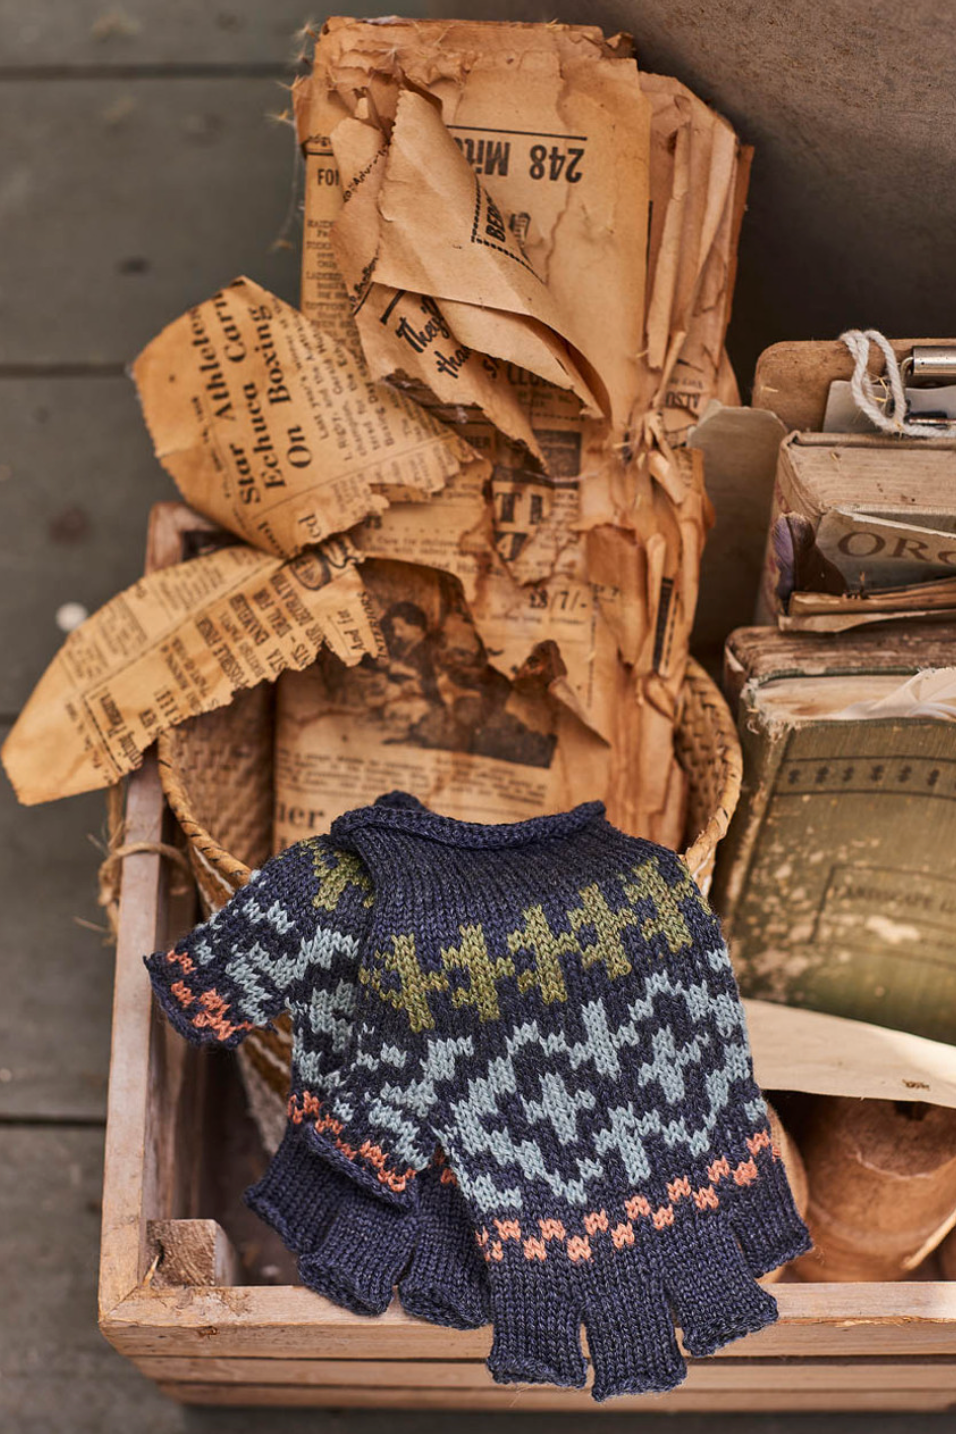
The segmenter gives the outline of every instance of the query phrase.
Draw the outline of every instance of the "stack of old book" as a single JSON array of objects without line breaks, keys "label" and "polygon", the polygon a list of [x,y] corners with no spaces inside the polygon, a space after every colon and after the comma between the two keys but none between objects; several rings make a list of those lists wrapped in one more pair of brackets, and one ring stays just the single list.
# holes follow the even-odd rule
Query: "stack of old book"
[{"label": "stack of old book", "polygon": [[773,408],[792,431],[779,448],[758,613],[764,625],[734,631],[725,652],[725,685],[738,714],[745,757],[744,797],[718,865],[716,890],[745,994],[874,1022],[936,1039],[956,1040],[956,673],[953,638],[956,615],[956,444],[949,438],[888,439],[872,433],[827,431],[852,364],[836,345],[805,344],[769,350],[758,371],[756,403]]}]

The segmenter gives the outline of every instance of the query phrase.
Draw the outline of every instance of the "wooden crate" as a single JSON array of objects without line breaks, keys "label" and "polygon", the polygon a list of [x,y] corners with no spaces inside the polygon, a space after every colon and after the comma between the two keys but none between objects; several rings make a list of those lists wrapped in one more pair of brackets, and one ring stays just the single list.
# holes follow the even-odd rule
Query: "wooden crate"
[{"label": "wooden crate", "polygon": [[[197,1404],[559,1410],[592,1408],[588,1392],[495,1386],[484,1368],[491,1330],[458,1333],[406,1317],[396,1303],[382,1318],[358,1318],[296,1284],[273,1282],[293,1266],[241,1205],[241,1189],[257,1175],[250,1122],[244,1120],[232,1057],[189,1047],[155,1010],[142,958],[192,924],[192,902],[169,891],[165,860],[148,850],[125,859],[117,950],[99,1292],[100,1326],[107,1339],[174,1399]],[[944,1410],[956,1406],[956,1284],[920,1279],[900,1284],[782,1284],[776,1287],[782,1319],[708,1360],[691,1360],[687,1382],[671,1395],[621,1398],[602,1408],[639,1411]],[[153,844],[171,835],[154,760],[148,759],[128,785],[126,841]]]}]

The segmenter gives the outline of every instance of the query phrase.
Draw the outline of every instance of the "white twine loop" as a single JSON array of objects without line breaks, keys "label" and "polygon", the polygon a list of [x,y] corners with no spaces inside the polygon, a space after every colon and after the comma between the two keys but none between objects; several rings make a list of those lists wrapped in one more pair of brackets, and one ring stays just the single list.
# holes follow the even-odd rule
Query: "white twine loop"
[{"label": "white twine loop", "polygon": [[[899,363],[890,342],[878,330],[847,330],[840,337],[854,359],[854,371],[850,381],[852,397],[857,407],[880,432],[896,436],[944,438],[956,436],[956,424],[930,424],[907,420],[907,402]],[[875,344],[884,356],[885,370],[880,381],[889,386],[893,401],[892,416],[887,413],[883,404],[878,401],[875,383],[867,370],[871,343]]]}]

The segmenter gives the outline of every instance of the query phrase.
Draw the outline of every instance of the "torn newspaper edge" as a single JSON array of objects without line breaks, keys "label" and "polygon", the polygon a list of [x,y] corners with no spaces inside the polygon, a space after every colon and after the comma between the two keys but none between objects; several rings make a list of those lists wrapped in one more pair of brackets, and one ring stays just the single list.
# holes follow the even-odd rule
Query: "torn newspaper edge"
[{"label": "torn newspaper edge", "polygon": [[380,650],[380,635],[371,619],[353,554],[347,544],[337,541],[285,562],[243,546],[227,547],[147,576],[109,601],[69,636],[38,684],[5,741],[0,756],[21,803],[30,805],[111,785],[140,765],[143,753],[161,732],[188,718],[227,704],[236,691],[275,679],[282,670],[307,668],[326,644],[347,667]]},{"label": "torn newspaper edge", "polygon": [[428,498],[464,467],[481,461],[458,435],[397,390],[375,383],[360,356],[317,330],[302,314],[247,278],[240,278],[169,325],[141,354],[131,368],[157,455],[190,505],[263,551],[286,558],[385,509],[391,496]]}]

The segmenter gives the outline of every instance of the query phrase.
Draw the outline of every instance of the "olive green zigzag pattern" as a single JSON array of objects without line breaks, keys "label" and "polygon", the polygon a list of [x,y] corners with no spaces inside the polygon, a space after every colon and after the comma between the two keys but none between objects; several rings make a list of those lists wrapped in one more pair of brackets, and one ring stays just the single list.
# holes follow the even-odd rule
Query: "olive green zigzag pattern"
[{"label": "olive green zigzag pattern", "polygon": [[358,856],[350,852],[331,848],[317,838],[309,838],[302,844],[310,849],[317,889],[313,897],[313,906],[317,909],[334,914],[341,903],[349,887],[354,887],[365,893],[362,902],[363,907],[370,908],[373,904],[373,885]]},{"label": "olive green zigzag pattern", "polygon": [[[522,925],[506,934],[507,955],[491,956],[482,923],[472,923],[459,927],[460,943],[440,949],[441,969],[423,969],[413,933],[393,934],[389,950],[378,949],[359,973],[359,980],[397,1010],[405,1010],[412,1030],[417,1033],[436,1027],[429,996],[450,993],[455,1007],[473,1006],[483,1023],[501,1018],[498,985],[503,980],[515,980],[520,995],[537,988],[545,1005],[567,1001],[564,962],[578,960],[584,970],[602,964],[610,981],[630,973],[632,966],[622,934],[629,928],[636,928],[646,943],[660,935],[673,955],[693,944],[693,937],[680,905],[686,899],[702,905],[700,893],[686,871],[676,885],[668,884],[655,857],[630,869],[619,878],[626,904],[614,908],[599,885],[593,883],[579,891],[580,904],[566,913],[570,930],[554,931],[540,903],[525,909]],[[448,973],[459,969],[468,974],[468,985],[453,988]],[[524,953],[532,963],[520,971],[516,960]],[[651,902],[652,912],[639,912],[636,905]],[[594,933],[589,939],[582,939],[582,932]]]}]

